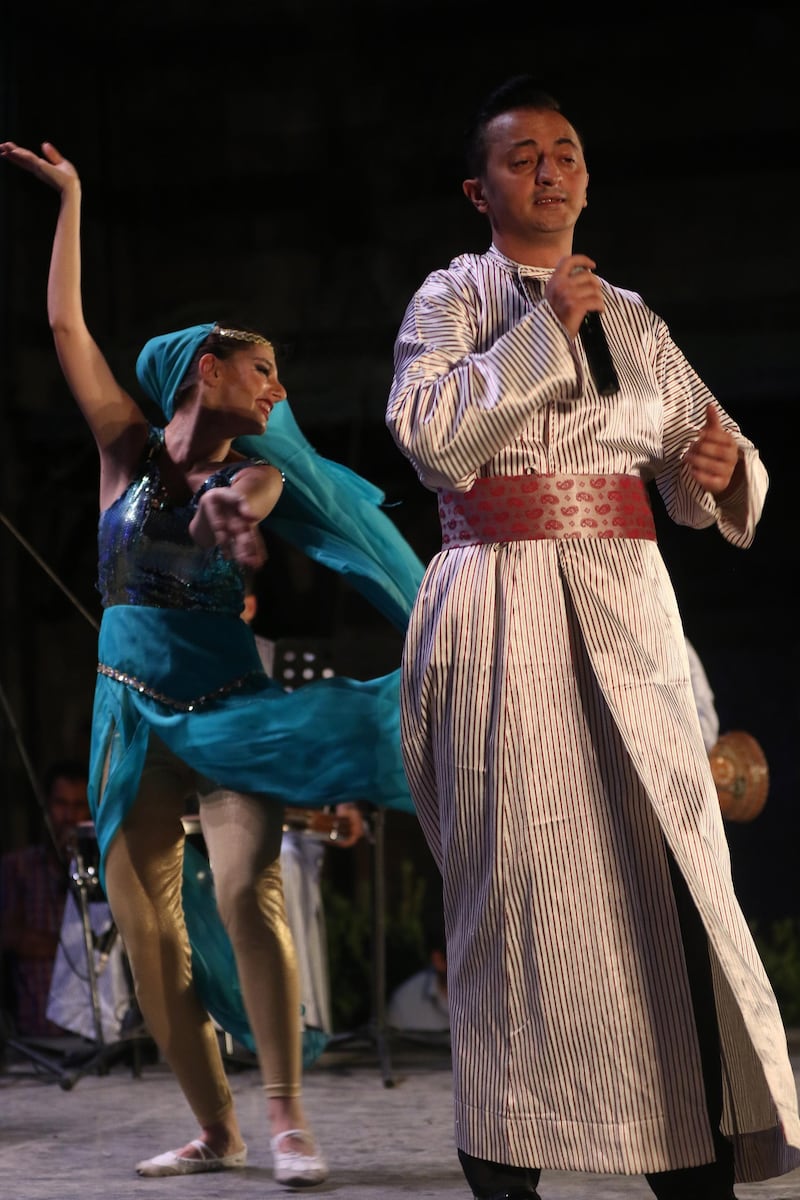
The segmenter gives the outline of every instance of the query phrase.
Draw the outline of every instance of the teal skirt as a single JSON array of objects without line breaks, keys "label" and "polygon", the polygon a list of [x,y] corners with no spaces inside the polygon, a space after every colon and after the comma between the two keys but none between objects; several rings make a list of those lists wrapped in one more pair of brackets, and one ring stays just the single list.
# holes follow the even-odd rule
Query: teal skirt
[{"label": "teal skirt", "polygon": [[[135,798],[152,730],[186,763],[224,788],[265,794],[288,805],[319,807],[352,800],[414,813],[402,762],[399,729],[399,670],[365,682],[337,676],[316,680],[288,693],[263,672],[252,632],[241,618],[123,605],[104,610],[99,637],[99,665],[94,701],[89,796],[99,849],[101,877],[108,847]],[[107,763],[108,772],[100,803],[101,784]]]},{"label": "teal skirt", "polygon": [[[201,774],[229,789],[263,794],[288,804],[315,808],[350,800],[414,812],[402,765],[399,732],[399,671],[366,682],[333,676],[287,692],[264,673],[251,629],[240,618],[133,606],[115,606],[105,610],[100,628],[90,764],[89,800],[98,845],[100,881],[104,884],[106,854],[136,796],[151,732],[155,732],[175,754]],[[255,1050],[243,1004],[233,951],[216,909],[211,871],[207,861],[187,844],[184,857],[183,904],[192,952],[194,981],[203,1004],[222,1028],[250,1050]],[[306,1067],[318,1056],[328,1039],[319,1031],[307,1030],[302,1056]]]}]

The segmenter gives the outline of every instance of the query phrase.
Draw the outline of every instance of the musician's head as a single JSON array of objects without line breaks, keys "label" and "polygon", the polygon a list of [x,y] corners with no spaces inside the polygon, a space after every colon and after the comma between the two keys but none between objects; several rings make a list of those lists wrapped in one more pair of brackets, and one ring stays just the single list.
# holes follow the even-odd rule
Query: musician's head
[{"label": "musician's head", "polygon": [[77,825],[90,819],[90,811],[88,799],[88,776],[87,767],[82,761],[75,759],[63,759],[51,763],[43,777],[43,792],[50,820],[59,849],[63,851],[69,843]]}]

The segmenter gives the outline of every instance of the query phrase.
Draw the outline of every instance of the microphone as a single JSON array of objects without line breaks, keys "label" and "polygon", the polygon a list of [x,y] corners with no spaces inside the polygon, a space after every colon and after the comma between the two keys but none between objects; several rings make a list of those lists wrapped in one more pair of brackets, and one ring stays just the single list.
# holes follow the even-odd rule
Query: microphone
[{"label": "microphone", "polygon": [[589,366],[591,375],[598,392],[602,396],[614,395],[619,389],[619,382],[603,328],[599,312],[591,311],[586,313],[581,323],[579,334]]},{"label": "microphone", "polygon": [[[619,388],[619,382],[602,325],[599,311],[590,311],[584,316],[578,332],[584,349],[594,384],[600,395],[605,396],[615,394]],[[577,266],[571,269],[570,275],[588,269],[582,266]]]}]

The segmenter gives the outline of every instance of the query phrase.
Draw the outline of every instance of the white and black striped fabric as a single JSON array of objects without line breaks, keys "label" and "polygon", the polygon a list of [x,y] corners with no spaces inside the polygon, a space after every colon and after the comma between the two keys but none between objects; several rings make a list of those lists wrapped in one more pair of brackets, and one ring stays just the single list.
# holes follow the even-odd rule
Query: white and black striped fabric
[{"label": "white and black striped fabric", "polygon": [[[739,1179],[769,1178],[800,1165],[797,1097],[778,1006],[735,895],[723,823],[696,712],[678,603],[656,542],[615,538],[497,543],[444,550],[429,563],[409,624],[401,673],[404,761],[423,830],[443,876],[457,1145],[471,1155],[514,1165],[594,1172],[643,1173],[695,1165],[713,1159],[691,1004],[664,845],[670,846],[708,930],[721,1032],[725,1094],[724,1131],[734,1139]],[[642,297],[604,284],[604,325],[621,385],[618,395],[600,398],[594,390],[579,343],[572,343],[542,295],[548,270],[518,266],[495,251],[461,257],[426,280],[408,306],[398,337],[386,425],[428,489],[466,490],[478,476],[536,473],[636,474],[656,486],[673,520],[698,529],[713,524],[738,547],[752,542],[768,480],[758,453],[726,412],[720,415],[740,444],[748,482],[723,508],[688,478],[680,463],[715,401]]]}]

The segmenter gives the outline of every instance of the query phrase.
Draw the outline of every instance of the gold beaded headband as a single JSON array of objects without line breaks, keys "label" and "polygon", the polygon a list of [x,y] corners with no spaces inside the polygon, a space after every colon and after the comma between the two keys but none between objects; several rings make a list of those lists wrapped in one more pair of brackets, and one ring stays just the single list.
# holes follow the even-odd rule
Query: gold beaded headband
[{"label": "gold beaded headband", "polygon": [[212,332],[220,337],[227,338],[253,344],[270,346],[271,344],[268,339],[262,335],[254,332],[223,328],[216,323]]}]

